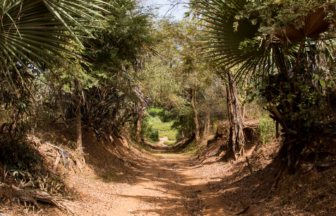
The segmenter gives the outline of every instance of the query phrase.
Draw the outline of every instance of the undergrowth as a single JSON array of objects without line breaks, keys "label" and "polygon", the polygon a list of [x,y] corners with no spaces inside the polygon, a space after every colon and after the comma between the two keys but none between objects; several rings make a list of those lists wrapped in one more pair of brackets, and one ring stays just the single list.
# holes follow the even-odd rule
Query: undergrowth
[{"label": "undergrowth", "polygon": [[165,141],[164,144],[170,146],[174,146],[175,144],[175,142],[173,142]]},{"label": "undergrowth", "polygon": [[[52,195],[65,196],[69,195],[67,186],[60,177],[61,176],[56,175],[51,171],[55,161],[49,157],[45,158],[38,149],[42,143],[36,142],[31,138],[20,133],[15,139],[8,139],[4,137],[0,138],[0,151],[3,162],[5,164],[4,177],[5,175],[4,183],[16,185],[18,187],[19,184],[25,184],[29,188],[39,189]],[[61,159],[59,167],[62,163]]]},{"label": "undergrowth", "polygon": [[158,108],[153,108],[148,111],[149,112],[153,111],[152,112],[146,119],[148,126],[147,138],[153,143],[153,142],[157,142],[159,137],[162,138],[166,136],[167,136],[169,140],[176,140],[177,130],[172,129],[171,127],[173,123],[174,122],[162,122],[160,118],[157,116],[153,114],[154,113],[153,109],[156,111],[161,110]]},{"label": "undergrowth", "polygon": [[171,129],[172,122],[162,122],[159,117],[150,117],[148,121],[148,123],[152,126],[153,130],[166,131],[172,130]]},{"label": "undergrowth", "polygon": [[275,135],[275,124],[273,120],[269,118],[261,118],[259,121],[259,131],[260,137],[262,141],[263,144],[265,145],[273,139]]}]

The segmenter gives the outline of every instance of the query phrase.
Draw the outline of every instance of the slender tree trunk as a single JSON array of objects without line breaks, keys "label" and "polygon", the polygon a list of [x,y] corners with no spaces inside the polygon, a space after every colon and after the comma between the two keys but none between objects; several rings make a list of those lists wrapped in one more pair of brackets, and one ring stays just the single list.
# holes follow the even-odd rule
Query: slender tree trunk
[{"label": "slender tree trunk", "polygon": [[141,125],[142,127],[142,122],[145,109],[145,106],[144,108],[140,102],[139,103],[140,108],[141,106],[139,116],[137,120],[136,128],[137,132],[136,130],[136,136],[137,142],[141,143],[142,141],[141,132],[142,128]]},{"label": "slender tree trunk", "polygon": [[198,117],[198,111],[196,107],[196,98],[195,91],[193,88],[191,91],[191,104],[193,111],[194,115],[193,119],[194,117],[195,129],[195,139],[196,145],[199,144],[200,140],[200,129]]},{"label": "slender tree trunk", "polygon": [[207,112],[206,115],[205,124],[204,128],[203,137],[206,138],[210,135],[210,112]]},{"label": "slender tree trunk", "polygon": [[[245,121],[245,114],[246,110],[246,106],[244,103],[242,114],[242,119],[244,123]],[[245,101],[247,97],[247,92],[245,89],[244,96],[245,96],[244,99]],[[246,85],[247,87],[248,79],[246,79],[245,83],[245,87]]]},{"label": "slender tree trunk", "polygon": [[84,168],[85,166],[85,161],[82,143],[82,136],[81,117],[81,104],[79,90],[79,85],[78,81],[75,81],[76,93],[76,125],[77,143],[77,149],[78,159],[77,164],[80,168]]},{"label": "slender tree trunk", "polygon": [[242,114],[240,106],[235,82],[233,82],[230,74],[228,74],[227,96],[228,114],[230,124],[230,128],[229,147],[230,147],[233,154],[235,161],[239,156],[243,156],[244,152],[245,138],[244,139]]}]

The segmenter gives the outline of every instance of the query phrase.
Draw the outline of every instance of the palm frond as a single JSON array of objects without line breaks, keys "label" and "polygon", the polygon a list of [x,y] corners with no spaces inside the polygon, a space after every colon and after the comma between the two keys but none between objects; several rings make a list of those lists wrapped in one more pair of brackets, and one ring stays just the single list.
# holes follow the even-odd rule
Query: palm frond
[{"label": "palm frond", "polygon": [[[251,70],[253,71],[257,68],[259,63],[268,59],[269,53],[264,44],[262,44],[254,49],[248,50],[242,47],[242,42],[249,40],[253,40],[258,32],[259,25],[253,25],[250,20],[244,19],[237,21],[235,18],[244,7],[247,1],[243,0],[236,0],[218,1],[214,0],[207,3],[204,0],[202,6],[203,11],[202,14],[203,19],[206,23],[206,31],[209,35],[207,39],[208,46],[204,47],[204,49],[211,49],[209,52],[214,61],[223,66],[227,71],[232,68],[240,64],[243,64],[235,76],[235,80],[239,79]],[[233,25],[238,24],[237,30]]]},{"label": "palm frond", "polygon": [[110,13],[104,8],[112,6],[105,2],[100,0],[90,1],[76,0],[0,0],[1,7],[0,10],[1,25],[0,44],[1,59],[0,64],[1,73],[5,73],[7,78],[11,79],[12,73],[17,73],[24,83],[24,79],[21,76],[22,70],[28,72],[35,68],[44,72],[40,64],[51,65],[57,61],[67,61],[66,56],[78,57],[69,47],[75,47],[82,46],[79,36],[84,34],[92,38],[90,30],[96,27],[99,20],[106,19],[101,12]]}]

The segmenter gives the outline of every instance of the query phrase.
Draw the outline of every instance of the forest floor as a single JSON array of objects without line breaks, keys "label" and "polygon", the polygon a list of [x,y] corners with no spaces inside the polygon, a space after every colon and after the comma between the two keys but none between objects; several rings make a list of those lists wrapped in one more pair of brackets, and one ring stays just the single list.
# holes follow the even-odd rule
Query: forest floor
[{"label": "forest floor", "polygon": [[[92,132],[87,132],[90,136],[84,140],[84,147],[88,153],[86,157],[87,165],[83,170],[68,170],[60,167],[60,172],[69,188],[73,191],[73,198],[69,199],[68,206],[74,214],[83,216],[104,215],[109,216],[146,215],[189,215],[193,216],[204,215],[214,216],[239,215],[280,215],[298,215],[302,216],[321,215],[336,215],[335,209],[336,198],[334,188],[336,188],[336,171],[334,167],[324,170],[315,169],[305,174],[299,173],[295,175],[283,175],[277,179],[280,168],[278,164],[274,162],[281,140],[276,140],[266,145],[254,142],[246,144],[246,154],[237,161],[228,161],[223,159],[223,155],[218,153],[227,139],[228,131],[224,124],[217,133],[215,138],[207,142],[206,146],[198,157],[180,153],[163,153],[155,150],[150,153],[133,144],[127,143],[127,139],[120,139],[116,146],[109,144],[108,140],[102,139],[99,144],[95,140]],[[0,203],[0,213],[7,215],[72,215],[47,204],[41,204],[42,210],[37,210],[27,206],[19,205],[5,201]],[[244,157],[248,157],[253,170],[252,175]],[[273,183],[279,179],[275,192],[271,190]]]}]

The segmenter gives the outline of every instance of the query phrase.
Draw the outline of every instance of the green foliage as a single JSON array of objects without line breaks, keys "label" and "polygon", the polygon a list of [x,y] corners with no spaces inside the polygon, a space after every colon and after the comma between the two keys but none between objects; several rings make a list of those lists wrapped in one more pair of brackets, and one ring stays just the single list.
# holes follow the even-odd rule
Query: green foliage
[{"label": "green foliage", "polygon": [[176,136],[177,132],[176,130],[172,130],[168,131],[159,131],[159,137],[161,138],[167,136],[169,140],[176,140]]},{"label": "green foliage", "polygon": [[[157,142],[159,137],[158,136],[158,132],[154,130],[153,129],[152,124],[151,126],[150,121],[151,117],[149,116],[145,116],[142,121],[141,130],[141,136],[149,139],[150,142]],[[131,130],[134,131],[136,130]]]},{"label": "green foliage", "polygon": [[163,122],[161,121],[162,117],[162,113],[165,113],[163,109],[162,108],[158,108],[155,110],[159,115],[160,116],[151,117],[151,116],[147,118],[148,123],[152,129],[152,130],[157,132],[159,137],[161,138],[167,136],[169,140],[176,140],[177,130],[172,128],[173,122],[167,121],[169,122]]},{"label": "green foliage", "polygon": [[154,130],[163,131],[167,131],[171,130],[172,123],[170,122],[162,122],[160,118],[157,116],[155,117],[153,117],[149,118],[149,124],[152,125],[153,129]]},{"label": "green foliage", "polygon": [[173,142],[165,141],[164,144],[170,146],[174,146],[176,142]]},{"label": "green foliage", "polygon": [[[75,58],[79,58],[78,53],[80,47],[75,45],[83,45],[79,39],[80,34],[84,34],[90,37],[93,35],[87,29],[97,29],[99,21],[106,20],[99,12],[110,13],[100,6],[110,6],[103,1],[91,1],[77,0],[73,1],[67,0],[60,2],[53,0],[38,1],[24,0],[0,0],[2,6],[0,12],[2,16],[1,23],[3,27],[1,38],[1,54],[2,58],[0,62],[1,68],[0,81],[6,80],[12,89],[18,88],[26,90],[23,86],[27,85],[32,77],[37,78],[48,68],[51,68],[58,62],[71,64]],[[75,46],[77,50],[74,50]]]},{"label": "green foliage", "polygon": [[150,132],[148,132],[147,136],[150,140],[152,142],[158,142],[159,140],[159,132],[157,131],[150,130]]},{"label": "green foliage", "polygon": [[147,113],[153,117],[156,117],[159,113],[163,111],[163,109],[161,108],[151,108],[146,112],[149,112]]},{"label": "green foliage", "polygon": [[261,137],[262,142],[263,144],[267,144],[273,137],[274,139],[275,133],[275,123],[272,119],[268,118],[261,118],[259,121],[259,128],[258,126],[259,133]]},{"label": "green foliage", "polygon": [[[195,130],[195,124],[193,118],[193,112],[190,106],[183,106],[181,107],[176,107],[168,111],[163,112],[159,113],[161,119],[165,122],[174,122],[171,126],[171,128],[177,131],[181,131],[178,133],[182,133],[182,131],[186,134],[190,133]],[[177,132],[176,135],[178,134]]]}]

